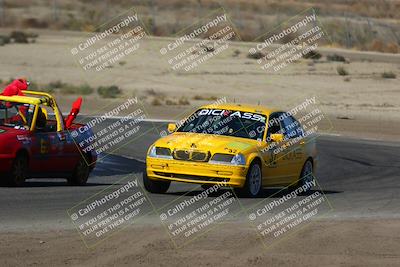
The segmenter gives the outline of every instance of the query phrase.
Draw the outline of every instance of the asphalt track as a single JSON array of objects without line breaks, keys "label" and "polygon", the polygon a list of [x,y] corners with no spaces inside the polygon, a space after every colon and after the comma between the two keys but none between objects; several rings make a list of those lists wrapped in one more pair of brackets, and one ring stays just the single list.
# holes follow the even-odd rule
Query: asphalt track
[{"label": "asphalt track", "polygon": [[[316,138],[319,151],[319,166],[316,173],[316,177],[321,189],[331,204],[333,210],[322,216],[330,219],[359,218],[369,217],[390,218],[400,216],[400,159],[400,143],[349,139],[341,136],[322,136]],[[30,179],[23,188],[0,187],[0,230],[5,231],[21,230],[68,229],[73,227],[66,211],[83,200],[117,182],[122,178],[134,175],[140,179],[145,166],[144,162],[146,151],[150,144],[159,137],[158,132],[165,129],[166,123],[144,122],[141,127],[143,135],[117,151],[112,155],[107,155],[97,162],[97,166],[91,175],[87,186],[79,187],[69,187],[63,179]],[[179,197],[187,198],[200,190],[196,186],[174,183],[166,195],[150,195],[155,209]],[[279,190],[267,188],[259,199],[242,198],[240,201],[244,207],[250,206],[266,198],[274,198]],[[158,214],[154,214],[147,217],[146,223],[159,223]],[[242,215],[238,220],[245,219]]]}]

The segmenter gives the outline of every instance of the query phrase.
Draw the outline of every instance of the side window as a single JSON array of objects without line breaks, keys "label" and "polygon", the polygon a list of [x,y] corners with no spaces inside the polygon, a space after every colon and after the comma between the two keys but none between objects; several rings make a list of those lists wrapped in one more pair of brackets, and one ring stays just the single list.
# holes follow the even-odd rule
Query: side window
[{"label": "side window", "polygon": [[268,124],[267,139],[269,138],[271,134],[273,134],[282,133],[281,128],[279,117],[281,113],[273,113],[272,115],[271,113]]},{"label": "side window", "polygon": [[300,124],[299,123],[296,119],[289,115],[290,114],[285,113],[285,117],[283,121],[283,126],[285,130],[285,136],[288,138],[295,138],[303,136],[303,131]]},{"label": "side window", "polygon": [[297,137],[302,137],[304,136],[304,132],[303,128],[299,122],[293,117],[291,116],[292,121],[297,125],[296,129]]},{"label": "side window", "polygon": [[38,113],[36,121],[36,130],[42,132],[55,132],[57,128],[56,122],[53,117],[55,116],[50,114],[54,113],[53,112],[52,108],[42,105],[40,107],[39,105]]},{"label": "side window", "polygon": [[14,102],[6,102],[0,101],[0,126],[5,126],[17,128],[22,128],[29,129],[31,126],[34,112],[35,108],[35,105],[25,104]]}]

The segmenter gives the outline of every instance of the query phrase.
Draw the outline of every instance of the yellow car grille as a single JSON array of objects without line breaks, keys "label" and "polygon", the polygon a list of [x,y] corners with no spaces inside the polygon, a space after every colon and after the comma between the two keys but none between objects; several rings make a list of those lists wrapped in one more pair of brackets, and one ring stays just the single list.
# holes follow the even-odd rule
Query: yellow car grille
[{"label": "yellow car grille", "polygon": [[218,182],[229,182],[230,180],[230,178],[212,177],[203,176],[193,175],[178,174],[161,172],[153,172],[157,175],[166,177],[171,178],[175,178],[189,180],[203,181]]},{"label": "yellow car grille", "polygon": [[179,160],[191,161],[202,162],[206,162],[209,160],[210,154],[209,152],[198,151],[188,150],[175,150],[173,153],[173,158]]}]

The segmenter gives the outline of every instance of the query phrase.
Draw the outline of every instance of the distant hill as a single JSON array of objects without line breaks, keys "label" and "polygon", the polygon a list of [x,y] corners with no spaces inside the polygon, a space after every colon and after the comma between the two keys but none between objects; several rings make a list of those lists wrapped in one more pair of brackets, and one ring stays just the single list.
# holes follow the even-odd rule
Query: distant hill
[{"label": "distant hill", "polygon": [[134,7],[151,34],[157,36],[172,36],[197,20],[222,6],[230,16],[237,29],[242,40],[251,41],[260,35],[267,32],[284,21],[308,8],[313,7],[318,15],[320,21],[329,35],[333,46],[394,53],[400,53],[400,1],[392,0],[313,0],[309,1],[301,0],[266,0],[222,0],[218,1],[206,0],[56,0],[2,0],[0,7],[0,23],[1,27],[24,28],[41,28],[60,29],[78,31],[95,31],[98,26],[128,9]]}]

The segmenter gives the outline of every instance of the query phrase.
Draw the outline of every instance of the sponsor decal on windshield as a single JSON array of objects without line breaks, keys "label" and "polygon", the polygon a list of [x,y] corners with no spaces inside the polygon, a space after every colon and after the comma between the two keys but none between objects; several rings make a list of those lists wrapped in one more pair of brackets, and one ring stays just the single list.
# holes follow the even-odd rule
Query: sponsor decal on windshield
[{"label": "sponsor decal on windshield", "polygon": [[231,116],[231,117],[235,116],[243,119],[247,119],[256,121],[265,122],[265,116],[259,114],[248,112],[235,111],[220,109],[203,109],[199,111],[198,115],[201,116],[206,116],[204,115],[213,116]]}]

